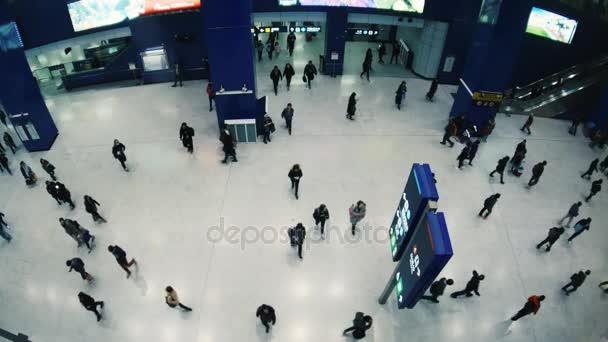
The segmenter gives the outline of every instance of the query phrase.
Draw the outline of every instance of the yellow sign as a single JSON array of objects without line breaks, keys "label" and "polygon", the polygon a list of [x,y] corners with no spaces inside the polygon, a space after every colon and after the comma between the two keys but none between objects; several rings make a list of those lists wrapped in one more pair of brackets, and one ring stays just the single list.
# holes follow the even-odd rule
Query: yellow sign
[{"label": "yellow sign", "polygon": [[475,101],[496,102],[502,102],[505,96],[501,93],[485,92],[474,92],[472,98]]}]

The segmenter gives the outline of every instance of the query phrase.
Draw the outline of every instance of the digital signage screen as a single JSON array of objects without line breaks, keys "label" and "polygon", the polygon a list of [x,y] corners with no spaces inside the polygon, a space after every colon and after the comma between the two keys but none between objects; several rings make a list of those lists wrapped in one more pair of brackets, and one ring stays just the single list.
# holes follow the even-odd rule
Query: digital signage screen
[{"label": "digital signage screen", "polygon": [[425,0],[279,0],[279,6],[321,6],[338,7],[340,6],[349,7],[384,9],[396,11],[422,13],[424,10]]},{"label": "digital signage screen", "polygon": [[181,10],[193,9],[201,7],[201,0],[144,0],[144,10],[143,14],[151,14],[165,12]]},{"label": "digital signage screen", "polygon": [[0,50],[3,52],[7,52],[8,50],[12,50],[16,49],[23,48],[23,43],[19,32],[17,26],[15,22],[10,22],[0,26]]},{"label": "digital signage screen", "polygon": [[577,21],[539,8],[533,7],[527,25],[526,32],[535,35],[546,38],[563,43],[570,44],[573,39],[578,23]]},{"label": "digital signage screen", "polygon": [[68,3],[68,8],[74,31],[83,31],[105,26],[116,24],[135,17],[139,16],[143,10],[144,0],[81,0],[74,2]]}]

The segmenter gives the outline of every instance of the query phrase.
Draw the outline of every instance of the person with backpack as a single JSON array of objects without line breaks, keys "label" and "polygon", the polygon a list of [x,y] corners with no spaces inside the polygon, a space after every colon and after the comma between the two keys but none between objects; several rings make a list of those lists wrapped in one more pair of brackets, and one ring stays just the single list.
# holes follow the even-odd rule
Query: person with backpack
[{"label": "person with backpack", "polygon": [[585,201],[588,202],[590,201],[592,197],[594,197],[597,193],[601,191],[601,186],[603,182],[603,180],[601,179],[595,180],[597,181],[592,182],[591,191],[590,189],[590,194],[586,197]]},{"label": "person with backpack", "polygon": [[523,132],[527,132],[529,136],[531,133],[531,132],[530,128],[532,124],[534,119],[534,115],[532,114],[531,113],[525,123],[520,130]]},{"label": "person with backpack", "polygon": [[5,132],[3,138],[6,144],[11,150],[13,154],[16,154],[17,147],[11,135],[7,132]]},{"label": "person with backpack", "polygon": [[453,279],[451,279],[441,278],[440,280],[436,281],[431,285],[430,290],[431,296],[422,296],[421,299],[423,299],[431,301],[435,303],[439,303],[439,300],[437,298],[443,295],[445,290],[447,286],[450,286],[454,284],[454,283]]},{"label": "person with backpack", "polygon": [[363,339],[366,335],[366,331],[370,329],[373,323],[372,317],[361,312],[357,312],[353,321],[353,326],[348,328],[343,331],[343,335],[346,335],[352,332],[352,335],[355,340]]},{"label": "person with backpack", "polygon": [[587,171],[581,175],[581,178],[585,178],[590,179],[594,172],[597,171],[598,171],[599,158],[596,158],[596,159],[592,161]]},{"label": "person with backpack", "polygon": [[552,246],[559,238],[565,231],[565,228],[561,227],[554,227],[549,230],[547,237],[542,241],[536,245],[536,249],[540,249],[544,244],[549,244],[546,248],[546,252],[549,252]]},{"label": "person with backpack", "polygon": [[288,176],[291,181],[291,186],[295,191],[295,199],[299,199],[298,195],[300,178],[301,179],[303,175],[303,174],[299,164],[294,164],[292,168],[290,170],[288,174]]},{"label": "person with backpack", "polygon": [[24,178],[25,182],[26,185],[31,186],[35,185],[37,181],[37,177],[36,175],[28,165],[23,161],[21,161],[20,164],[20,170]]},{"label": "person with backpack", "polygon": [[90,196],[86,195],[84,197],[84,203],[86,212],[92,215],[94,222],[101,221],[105,223],[106,219],[101,216],[98,212],[97,206],[101,205],[94,199]]},{"label": "person with backpack", "polygon": [[282,111],[281,117],[285,119],[286,127],[290,136],[292,133],[292,121],[294,114],[294,110],[291,103],[288,103],[286,108]]},{"label": "person with backpack", "polygon": [[319,223],[320,225],[322,239],[324,239],[324,236],[325,222],[329,219],[330,215],[328,210],[325,204],[321,204],[318,208],[315,209],[313,213],[313,217],[315,221],[315,226],[319,227]]},{"label": "person with backpack", "polygon": [[585,271],[582,270],[578,272],[573,274],[570,278],[570,282],[564,286],[562,288],[562,292],[563,290],[568,297],[570,293],[571,293],[576,291],[584,282],[586,278],[591,274],[590,270]]},{"label": "person with backpack", "polygon": [[115,245],[110,245],[109,247],[108,245],[108,250],[115,258],[120,267],[127,273],[127,277],[128,279],[131,275],[131,271],[129,269],[133,264],[137,264],[136,260],[133,258],[129,261],[127,261],[127,255],[125,251],[120,247]]},{"label": "person with backpack", "polygon": [[42,158],[41,157],[40,162],[42,167],[45,172],[47,172],[52,179],[54,181],[58,180],[57,179],[55,175],[55,166],[48,161]]},{"label": "person with backpack", "polygon": [[538,296],[534,295],[528,298],[523,308],[518,311],[510,320],[512,321],[516,321],[525,316],[534,313],[536,316],[541,306],[541,302],[545,300],[545,296],[543,295]]},{"label": "person with backpack", "polygon": [[195,131],[192,127],[188,126],[186,122],[182,122],[179,133],[180,140],[182,141],[183,146],[187,148],[188,151],[191,155],[193,152],[193,136],[195,135]]},{"label": "person with backpack", "polygon": [[288,92],[290,89],[290,85],[292,77],[295,75],[295,71],[293,67],[290,63],[287,63],[285,66],[283,73],[284,78],[285,77],[286,81],[286,85]]},{"label": "person with backpack", "polygon": [[573,204],[569,209],[567,214],[561,219],[559,221],[560,225],[566,218],[568,218],[568,222],[565,226],[565,227],[569,227],[573,219],[579,215],[579,211],[581,206],[582,206],[582,202],[578,202]]},{"label": "person with backpack", "polygon": [[401,105],[406,96],[407,92],[407,85],[405,81],[402,81],[395,93],[395,103],[399,111],[401,109]]},{"label": "person with backpack", "polygon": [[213,86],[212,82],[209,82],[207,86],[206,91],[208,96],[209,102],[209,111],[210,113],[213,109],[213,102],[215,98],[215,91],[213,90]]},{"label": "person with backpack", "polygon": [[492,171],[488,176],[493,177],[495,173],[499,173],[500,177],[500,182],[501,184],[505,184],[503,179],[505,170],[509,160],[509,156],[505,156],[499,160],[497,165],[494,171]]},{"label": "person with backpack", "polygon": [[104,302],[102,301],[96,301],[94,298],[83,292],[79,292],[78,297],[80,302],[84,308],[88,311],[92,311],[96,316],[98,322],[102,319],[102,315],[97,311],[97,306],[100,306],[103,310],[104,306]]},{"label": "person with backpack", "polygon": [[275,95],[275,96],[278,95],[278,85],[280,80],[282,80],[283,76],[277,65],[276,64],[270,74],[270,79],[271,79],[273,83],[273,87]]},{"label": "person with backpack", "polygon": [[429,90],[426,95],[427,100],[432,101],[433,101],[434,96],[438,88],[438,79],[436,78],[432,80]]},{"label": "person with backpack", "polygon": [[85,267],[85,265],[81,258],[76,257],[66,261],[66,265],[69,269],[69,272],[73,272],[71,271],[74,270],[81,275],[82,279],[90,282],[94,279],[93,278],[90,274],[86,272]]},{"label": "person with backpack", "polygon": [[354,118],[353,118],[356,112],[356,102],[357,104],[356,94],[354,91],[350,96],[348,101],[346,118],[352,120],[354,120]]},{"label": "person with backpack", "polygon": [[276,314],[274,308],[268,305],[264,304],[262,304],[257,308],[256,313],[256,317],[258,317],[264,326],[266,330],[266,333],[269,333],[270,328],[270,324],[275,325],[276,323]]},{"label": "person with backpack", "polygon": [[354,237],[355,234],[355,229],[358,222],[359,222],[365,217],[366,213],[366,203],[360,200],[355,204],[351,205],[349,209],[349,216],[352,227],[351,228],[351,232]]},{"label": "person with backpack", "polygon": [[309,89],[311,89],[311,83],[314,79],[317,74],[317,70],[315,66],[313,64],[311,60],[309,60],[308,64],[305,66],[304,71],[304,82],[306,82]]},{"label": "person with backpack", "polygon": [[126,147],[117,139],[115,139],[113,145],[112,149],[112,153],[113,157],[119,161],[124,171],[129,172],[129,170],[126,165],[127,158],[125,153]]},{"label": "person with backpack", "polygon": [[[486,199],[485,199],[483,208],[481,210],[478,215],[479,217],[483,217],[485,220],[492,212],[492,210],[495,205],[497,201],[501,196],[501,195],[502,194],[499,193],[492,195]],[[484,217],[484,211],[488,211],[487,212]]]},{"label": "person with backpack", "polygon": [[547,164],[546,160],[542,162],[537,164],[533,167],[532,172],[532,176],[528,184],[529,188],[537,184],[544,171],[545,166],[547,165]]},{"label": "person with backpack", "polygon": [[585,230],[590,230],[590,224],[593,220],[591,218],[587,218],[581,220],[576,223],[574,227],[575,233],[571,236],[569,237],[567,241],[570,242],[578,236],[582,234]]}]

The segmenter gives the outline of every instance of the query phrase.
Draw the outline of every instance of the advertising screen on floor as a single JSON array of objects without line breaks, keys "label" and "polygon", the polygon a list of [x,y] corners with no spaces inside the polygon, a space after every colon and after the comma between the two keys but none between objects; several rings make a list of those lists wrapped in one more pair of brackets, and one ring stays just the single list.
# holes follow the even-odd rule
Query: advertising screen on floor
[{"label": "advertising screen on floor", "polygon": [[397,11],[421,13],[424,11],[425,0],[279,0],[279,6],[324,6],[339,7],[337,6],[368,8],[385,9]]},{"label": "advertising screen on floor", "polygon": [[568,44],[572,42],[578,23],[577,21],[539,8],[533,7],[528,22],[526,32],[531,34]]}]

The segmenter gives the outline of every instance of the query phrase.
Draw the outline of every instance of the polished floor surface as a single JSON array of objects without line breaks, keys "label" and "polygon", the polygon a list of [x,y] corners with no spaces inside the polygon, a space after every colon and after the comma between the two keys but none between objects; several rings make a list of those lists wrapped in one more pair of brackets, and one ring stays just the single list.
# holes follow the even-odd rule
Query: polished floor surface
[{"label": "polished floor surface", "polygon": [[[338,78],[319,76],[310,91],[300,82],[274,96],[265,66],[258,67],[258,96],[269,95],[269,113],[279,127],[270,144],[238,144],[239,163],[223,165],[215,113],[209,111],[204,82],[186,82],[183,88],[170,88],[168,84],[86,90],[46,99],[61,132],[51,152],[26,154],[22,148],[11,161],[14,172],[20,159],[31,164],[42,180],[35,188],[26,188],[20,175],[0,175],[0,209],[12,227],[13,243],[0,242],[0,328],[29,335],[33,341],[160,341],[345,341],[340,332],[352,322],[355,311],[364,311],[375,319],[367,341],[598,341],[607,331],[608,296],[598,289],[598,283],[608,279],[605,219],[608,197],[604,191],[582,208],[582,216],[594,218],[592,228],[568,245],[563,237],[548,254],[534,248],[573,202],[581,200],[591,185],[579,176],[591,160],[606,153],[590,150],[583,138],[567,135],[568,122],[537,118],[529,137],[517,130],[524,118],[498,115],[496,132],[481,148],[473,166],[458,170],[455,159],[462,146],[451,149],[439,144],[452,100],[451,87],[441,86],[433,104],[423,99],[430,83],[408,78],[409,92],[401,112],[392,105],[398,79],[373,77],[369,83],[354,74]],[[481,297],[454,299],[444,296],[438,305],[422,301],[412,310],[397,310],[394,293],[385,306],[376,301],[393,268],[385,233],[413,162],[429,162],[436,174],[440,196],[439,207],[446,215],[455,255],[440,276],[455,278],[455,285],[446,292],[462,289],[474,268],[486,276],[480,287]],[[517,142],[528,138],[528,160],[523,178],[507,177],[505,186],[487,177],[500,157],[512,154]],[[41,156],[51,161],[78,204],[75,211],[57,205],[44,190],[45,175],[37,162]],[[78,248],[58,224],[58,217],[75,218],[97,236],[97,248],[90,254]],[[302,262],[286,241],[285,228],[302,221],[309,231]],[[132,278],[128,279],[105,248],[117,243],[139,262]],[[529,316],[511,325],[507,321],[533,293],[548,296],[537,316]],[[360,199],[368,203],[368,215],[360,225],[356,240],[349,239],[348,206]],[[104,319],[100,323],[80,306],[76,294],[82,290],[105,302]],[[331,213],[329,236],[321,241],[311,219],[314,207],[325,202]],[[255,316],[256,307],[264,302],[276,307],[278,323],[267,336]],[[94,224],[84,210],[81,197],[87,193],[99,201],[108,224]],[[568,298],[560,290],[573,272],[589,268],[592,272],[586,283]],[[193,312],[184,314],[167,306],[163,299],[165,285],[172,285]],[[89,285],[65,267],[65,260],[79,255],[96,281]],[[194,155],[187,154],[177,138],[180,123],[187,122],[196,130]],[[111,143],[116,137],[126,145],[130,173],[124,173],[111,154]],[[300,200],[293,197],[286,173],[295,162],[303,167]],[[549,163],[539,185],[529,190],[524,186],[530,176],[530,165],[546,159]],[[476,216],[484,199],[494,192],[503,193],[491,217],[483,221]],[[279,113],[287,102],[292,102],[295,109],[293,136],[286,134]],[[348,95],[354,91],[360,99],[355,122],[344,119]]]}]

